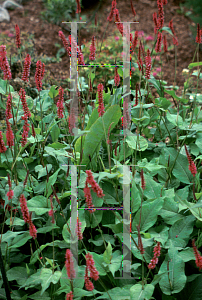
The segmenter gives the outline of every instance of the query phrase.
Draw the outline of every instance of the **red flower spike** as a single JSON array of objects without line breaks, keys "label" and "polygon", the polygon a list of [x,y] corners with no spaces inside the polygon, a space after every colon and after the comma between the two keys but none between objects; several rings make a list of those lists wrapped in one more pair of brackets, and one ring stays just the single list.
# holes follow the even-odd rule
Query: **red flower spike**
[{"label": "red flower spike", "polygon": [[10,121],[9,123],[8,119],[6,119],[7,129],[6,134],[7,144],[9,147],[10,149],[13,145],[14,147],[14,136],[11,126]]},{"label": "red flower spike", "polygon": [[116,7],[116,0],[113,0],[112,3],[111,10],[109,15],[107,19],[110,23],[113,19],[114,11],[114,10]]},{"label": "red flower spike", "polygon": [[185,146],[185,150],[189,164],[189,169],[194,177],[195,177],[196,173],[197,175],[197,170],[196,166],[191,157],[191,156],[188,151],[186,145]]},{"label": "red flower spike", "polygon": [[85,280],[85,286],[88,291],[92,291],[94,289],[94,285],[93,284],[90,280],[88,276],[88,269],[86,265],[85,272],[85,278],[84,276]]},{"label": "red flower spike", "polygon": [[144,190],[146,186],[143,172],[143,169],[141,169],[141,186],[143,190]]},{"label": "red flower spike", "polygon": [[116,25],[118,29],[122,36],[123,36],[123,24],[121,22],[118,9],[116,7],[114,10],[114,14],[115,22],[117,22]]},{"label": "red flower spike", "polygon": [[136,47],[138,42],[138,31],[135,31],[134,38],[132,43],[132,47],[134,51]]},{"label": "red flower spike", "polygon": [[6,119],[14,118],[13,117],[13,116],[11,112],[12,100],[12,95],[9,93],[8,95],[6,107]]},{"label": "red flower spike", "polygon": [[120,77],[118,73],[118,68],[116,65],[115,69],[115,73],[114,82],[115,86],[117,86],[117,88],[120,83]]},{"label": "red flower spike", "polygon": [[29,228],[29,232],[31,237],[32,235],[33,239],[36,239],[37,235],[37,231],[35,226],[30,219]]},{"label": "red flower spike", "polygon": [[70,291],[71,292],[66,295],[66,300],[73,300],[73,293],[74,292]]},{"label": "red flower spike", "polygon": [[156,44],[155,51],[157,52],[161,52],[161,47],[162,37],[162,33],[160,32],[158,32],[157,43]]},{"label": "red flower spike", "polygon": [[98,94],[98,99],[99,105],[98,109],[99,117],[103,116],[105,112],[104,110],[103,95],[103,90],[104,88],[102,84],[101,83],[97,85],[99,86],[97,88]]},{"label": "red flower spike", "polygon": [[16,23],[15,27],[16,35],[16,44],[17,48],[20,48],[21,43],[20,36],[20,30],[18,25]]},{"label": "red flower spike", "polygon": [[167,4],[167,0],[162,0],[163,5],[166,5]]},{"label": "red flower spike", "polygon": [[134,16],[136,16],[136,12],[133,6],[132,0],[130,1],[131,5],[131,9]]},{"label": "red flower spike", "polygon": [[42,90],[42,72],[43,74],[42,69],[42,64],[40,60],[38,61],[37,61],[36,65],[35,80],[36,86],[39,92],[40,91]]},{"label": "red flower spike", "polygon": [[30,117],[31,117],[31,112],[29,110],[26,99],[26,95],[25,90],[21,88],[19,92],[20,97],[24,112],[25,116]]},{"label": "red flower spike", "polygon": [[157,244],[154,248],[153,253],[154,251],[154,255],[150,262],[148,266],[149,269],[153,269],[155,268],[157,263],[158,263],[158,257],[160,256],[161,248],[160,242],[157,242]]},{"label": "red flower spike", "polygon": [[157,34],[158,29],[158,25],[157,14],[155,11],[153,14],[153,21],[155,26],[154,29],[154,33]]},{"label": "red flower spike", "polygon": [[5,45],[1,45],[0,48],[0,65],[2,72],[3,70],[4,76],[3,80],[8,80],[12,79],[12,77],[9,62],[8,64],[7,56],[6,47]]},{"label": "red flower spike", "polygon": [[163,38],[164,52],[165,54],[168,50],[168,48],[166,36],[164,34]]},{"label": "red flower spike", "polygon": [[158,29],[161,29],[163,27],[164,23],[164,16],[163,5],[162,0],[157,0],[158,10]]},{"label": "red flower spike", "polygon": [[82,224],[77,216],[77,222],[76,233],[78,237],[78,240],[82,240],[83,239],[83,235],[81,231],[81,228]]},{"label": "red flower spike", "polygon": [[148,48],[147,52],[146,61],[146,71],[145,78],[150,79],[151,69],[152,65],[151,64],[151,60],[150,51]]},{"label": "red flower spike", "polygon": [[3,138],[2,132],[0,130],[0,153],[5,153],[7,149],[5,146],[5,144]]},{"label": "red flower spike", "polygon": [[195,244],[195,240],[193,238],[192,242],[192,246],[194,251],[195,259],[196,266],[199,268],[200,271],[202,268],[202,257],[199,252]]},{"label": "red flower spike", "polygon": [[196,39],[196,43],[201,44],[202,40],[201,37],[200,26],[198,22],[197,25],[197,32]]},{"label": "red flower spike", "polygon": [[[93,208],[94,206],[92,202],[92,198],[91,194],[90,189],[88,186],[88,184],[86,181],[85,186],[85,187],[83,191],[84,191],[84,197],[85,195],[87,205],[89,209]],[[93,210],[89,210],[90,213],[93,213]]]},{"label": "red flower spike", "polygon": [[63,94],[64,96],[64,91],[62,87],[60,85],[59,90],[59,99],[57,103],[57,109],[58,107],[57,112],[58,118],[64,118],[64,113],[63,115],[64,107],[64,98]]},{"label": "red flower spike", "polygon": [[76,14],[82,13],[81,12],[80,0],[76,0],[77,4],[77,7]]},{"label": "red flower spike", "polygon": [[87,253],[85,257],[86,257],[86,266],[87,268],[90,272],[90,277],[96,281],[99,279],[99,273],[96,269],[94,265],[95,265],[95,263],[93,257],[90,253]]},{"label": "red flower spike", "polygon": [[25,58],[23,70],[22,76],[22,80],[27,82],[29,81],[28,77],[30,76],[30,71],[31,61],[31,57],[28,53],[26,57],[27,58]]},{"label": "red flower spike", "polygon": [[27,201],[23,193],[20,197],[20,204],[21,210],[23,217],[24,221],[29,224],[30,220],[29,209],[28,211],[27,205]]},{"label": "red flower spike", "polygon": [[71,49],[69,49],[69,43],[65,37],[62,31],[59,31],[58,34],[59,36],[62,40],[64,47],[69,54],[70,57],[71,55]]},{"label": "red flower spike", "polygon": [[95,60],[96,44],[95,46],[95,35],[94,37],[93,35],[92,40],[90,47],[90,51],[89,60],[93,61],[94,60]]},{"label": "red flower spike", "polygon": [[91,170],[86,170],[87,177],[86,180],[86,184],[87,182],[90,186],[91,184],[91,187],[96,194],[97,192],[97,196],[100,198],[101,198],[105,196],[103,193],[103,191],[94,179],[92,174]]},{"label": "red flower spike", "polygon": [[27,139],[29,131],[29,126],[27,118],[27,115],[24,115],[23,117],[22,115],[22,119],[24,120],[23,130],[21,143],[22,147],[26,147],[25,146],[27,143]]},{"label": "red flower spike", "polygon": [[67,249],[66,252],[65,259],[66,257],[65,265],[67,272],[68,278],[72,280],[73,279],[76,277],[76,273],[74,268],[73,255],[70,249]]}]

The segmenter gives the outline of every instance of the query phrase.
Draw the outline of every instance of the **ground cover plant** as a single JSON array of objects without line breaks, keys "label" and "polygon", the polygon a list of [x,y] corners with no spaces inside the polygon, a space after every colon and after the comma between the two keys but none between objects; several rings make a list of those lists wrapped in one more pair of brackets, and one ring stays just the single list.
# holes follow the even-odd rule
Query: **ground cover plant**
[{"label": "ground cover plant", "polygon": [[[168,86],[160,69],[162,53],[179,46],[172,19],[165,25],[164,16],[167,0],[157,0],[157,12],[153,15],[154,25],[154,37],[148,37],[137,31],[130,34],[131,109],[127,108],[122,100],[125,96],[123,84],[122,51],[121,39],[124,34],[122,23],[115,23],[118,32],[109,48],[107,39],[98,43],[93,34],[91,43],[78,49],[78,86],[79,112],[77,125],[74,114],[69,110],[71,87],[43,85],[46,74],[45,62],[37,60],[35,67],[36,96],[31,96],[28,86],[32,56],[21,51],[20,27],[15,26],[16,44],[22,64],[22,88],[17,93],[11,84],[12,73],[8,62],[6,45],[0,45],[0,105],[5,111],[6,120],[0,131],[0,186],[1,212],[0,265],[1,269],[0,299],[189,299],[201,299],[201,281],[202,257],[200,251],[202,244],[202,217],[201,166],[202,157],[201,68],[202,64],[199,60],[199,47],[202,37],[202,29],[197,24],[196,51],[193,55],[193,60],[184,71],[185,80],[183,94],[177,97],[176,72],[173,77],[173,86]],[[58,34],[67,53],[71,58],[71,46],[76,44],[70,34],[67,38],[60,30]],[[110,14],[106,18],[107,22],[121,22],[117,2],[113,0]],[[130,268],[130,278],[121,278],[126,261],[123,247],[127,248],[131,255]],[[77,225],[72,229],[72,197],[77,197],[78,210]],[[78,239],[78,266],[72,251],[72,231],[76,232]],[[123,245],[125,230],[131,241],[128,245]],[[123,201],[130,193],[130,206],[125,208]],[[167,38],[171,34],[174,45],[167,46]],[[77,184],[73,187],[74,168],[77,172]],[[105,58],[111,66],[95,67],[100,63],[106,63]],[[131,1],[131,8],[135,19],[136,12]],[[77,0],[78,20],[80,15],[80,6]],[[114,68],[114,46],[117,54]],[[153,87],[158,97],[153,96]],[[77,136],[74,130],[79,127]],[[125,211],[130,217],[126,220]]]}]

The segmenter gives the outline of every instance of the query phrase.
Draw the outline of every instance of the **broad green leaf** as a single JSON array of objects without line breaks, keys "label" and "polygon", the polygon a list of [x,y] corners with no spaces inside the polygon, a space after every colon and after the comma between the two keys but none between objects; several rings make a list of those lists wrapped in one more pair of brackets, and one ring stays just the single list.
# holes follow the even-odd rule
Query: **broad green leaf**
[{"label": "broad green leaf", "polygon": [[41,283],[40,272],[41,274],[41,269],[38,269],[36,273],[32,274],[20,288],[24,288],[24,286],[26,291],[29,288],[33,288],[40,284]]},{"label": "broad green leaf", "polygon": [[178,126],[178,127],[183,125],[183,120],[181,116],[179,115],[171,114],[168,112],[167,111],[166,117],[168,120],[170,122],[176,126]]},{"label": "broad green leaf", "polygon": [[16,280],[19,285],[23,285],[26,281],[28,277],[27,272],[25,267],[16,266],[18,267],[14,267],[8,270],[6,274],[7,274],[8,281],[12,281]]},{"label": "broad green leaf", "polygon": [[106,263],[109,264],[110,264],[112,257],[112,247],[110,243],[111,242],[109,242],[106,249],[103,254],[103,258]]},{"label": "broad green leaf", "polygon": [[7,83],[9,82],[6,80],[0,79],[0,93],[4,95],[8,94],[10,90],[11,94],[13,92],[15,92],[13,86]]},{"label": "broad green leaf", "polygon": [[[152,202],[146,203],[148,202],[143,202],[142,209],[141,219],[140,228],[141,231],[145,232],[151,227],[155,224],[159,211],[162,207],[164,202],[162,198],[158,198]],[[132,223],[132,227],[133,231],[138,229],[135,226],[139,224],[140,214],[140,209],[136,214],[134,218]]]},{"label": "broad green leaf", "polygon": [[[91,126],[96,122],[99,117],[98,110],[99,109],[95,108],[90,116],[89,121],[88,119],[88,123],[85,129],[85,131],[86,131],[90,130]],[[81,137],[78,138],[75,144],[75,151],[80,153],[80,152],[83,147],[85,140],[85,136],[82,136],[82,146],[81,143]]]},{"label": "broad green leaf", "polygon": [[31,199],[27,201],[27,206],[29,210],[30,211],[34,211],[37,215],[41,215],[47,212],[51,209],[50,201],[45,197],[41,195],[37,196],[36,196]]},{"label": "broad green leaf", "polygon": [[108,267],[114,277],[115,272],[119,270],[122,262],[122,255],[119,254],[121,254],[119,250],[118,250],[114,252],[113,255],[111,262],[108,266]]},{"label": "broad green leaf", "polygon": [[[161,226],[161,230],[162,229],[159,233],[159,228],[151,228],[147,231],[150,233],[152,239],[153,237],[155,241],[159,241],[164,247],[164,245],[168,239],[168,234],[169,228],[165,226]],[[158,229],[158,233],[157,231]]]},{"label": "broad green leaf", "polygon": [[12,242],[11,247],[10,245],[9,249],[14,248],[18,248],[24,245],[24,243],[25,245],[27,241],[32,238],[29,233],[30,232],[25,232],[21,235],[18,235],[17,238],[16,236]]},{"label": "broad green leaf", "polygon": [[59,93],[59,91],[55,89],[57,88],[56,87],[58,86],[55,85],[51,86],[48,96],[49,95],[52,99],[55,98]]},{"label": "broad green leaf", "polygon": [[132,213],[136,212],[139,208],[141,204],[141,196],[139,191],[137,187],[135,182],[135,178],[133,178],[132,182],[131,197],[131,211]]},{"label": "broad green leaf", "polygon": [[126,140],[127,143],[129,147],[133,149],[137,149],[137,151],[144,151],[146,150],[148,146],[148,142],[147,141],[144,137],[140,136],[133,135],[131,132],[130,135],[127,135]]},{"label": "broad green leaf", "polygon": [[154,285],[150,284],[148,284],[144,285],[144,289],[143,289],[141,284],[135,284],[130,288],[130,292],[131,300],[147,300],[151,299],[154,289]]},{"label": "broad green leaf", "polygon": [[58,174],[60,170],[60,167],[52,176],[51,175],[47,184],[46,195],[47,198],[51,195],[53,191],[52,192],[51,184],[53,187],[57,179]]},{"label": "broad green leaf", "polygon": [[195,217],[192,215],[190,215],[183,218],[184,219],[179,220],[172,225],[169,231],[169,237],[172,239],[176,239],[176,235],[177,237],[177,239],[184,239],[187,243],[190,238],[190,234],[191,234],[193,230],[193,224],[194,226]]},{"label": "broad green leaf", "polygon": [[57,141],[60,134],[60,130],[57,124],[53,125],[53,126],[50,131],[51,136],[53,143]]},{"label": "broad green leaf", "polygon": [[62,272],[58,271],[54,271],[56,272],[52,273],[52,269],[43,268],[41,271],[40,277],[41,281],[42,289],[41,294],[41,296],[44,292],[49,286],[51,282],[54,284],[56,284],[59,280],[62,274]]},{"label": "broad green leaf", "polygon": [[[160,157],[159,163],[164,164],[162,165],[167,165],[169,155],[170,157],[170,169],[174,163],[175,161],[175,164],[172,172],[175,177],[182,182],[188,184],[191,182],[193,177],[188,167],[189,167],[188,160],[186,156],[179,153],[179,155],[176,149],[170,148],[163,148],[162,151],[162,153]],[[176,157],[178,155],[177,159],[176,161]]]},{"label": "broad green leaf", "polygon": [[[116,287],[112,289],[108,290],[108,292],[104,292],[102,296],[96,297],[96,299],[100,299],[100,300],[104,299],[119,300],[130,300],[130,289],[131,285],[129,286],[124,286],[123,288],[117,287]],[[109,297],[110,294],[110,299]]]},{"label": "broad green leaf", "polygon": [[38,180],[39,179],[44,176],[47,176],[47,172],[46,169],[47,166],[47,169],[49,173],[52,168],[52,164],[48,164],[47,163],[46,167],[45,166],[44,169],[42,165],[37,165],[35,168],[35,172],[39,172],[38,176]]},{"label": "broad green leaf", "polygon": [[[177,299],[180,300],[199,300],[201,299],[202,291],[202,274],[197,274],[197,277],[193,280],[189,282],[188,280],[187,282],[184,289],[179,293]],[[188,279],[190,277],[189,275]]]},{"label": "broad green leaf", "polygon": [[[84,146],[83,154],[82,165],[88,165],[90,161],[89,156],[90,154],[91,158],[92,158],[95,151],[96,151],[97,147],[105,137],[105,132],[107,136],[109,127],[112,122],[114,122],[111,126],[111,131],[116,126],[119,121],[121,116],[121,112],[120,107],[119,105],[113,105],[107,110],[103,116],[98,118],[96,122],[91,126],[90,131],[86,136]],[[103,126],[104,123],[104,128]]]},{"label": "broad green leaf", "polygon": [[195,67],[201,66],[202,64],[202,62],[196,62],[194,63],[190,63],[188,67],[190,69],[194,68]]},{"label": "broad green leaf", "polygon": [[182,258],[184,262],[187,262],[191,260],[195,260],[195,258],[193,248],[188,247],[188,248],[185,249],[179,252],[180,257]]},{"label": "broad green leaf", "polygon": [[146,183],[146,186],[144,191],[144,195],[149,199],[155,199],[159,197],[160,197],[161,193],[162,185],[159,183],[158,183],[152,179],[150,175],[144,174],[144,178]]},{"label": "broad green leaf", "polygon": [[186,283],[186,276],[184,271],[185,265],[184,261],[183,261],[178,252],[171,241],[170,242],[170,246],[168,250],[168,254],[166,255],[165,259],[160,268],[159,273],[160,274],[169,270],[168,274],[163,275],[159,283],[161,289],[164,294],[169,295],[175,294],[180,292],[184,287]]}]

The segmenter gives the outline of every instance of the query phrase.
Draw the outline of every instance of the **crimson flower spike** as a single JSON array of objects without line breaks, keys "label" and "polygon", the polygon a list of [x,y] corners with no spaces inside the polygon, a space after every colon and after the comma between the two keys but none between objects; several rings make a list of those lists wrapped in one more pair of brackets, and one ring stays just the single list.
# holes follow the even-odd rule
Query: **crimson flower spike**
[{"label": "crimson flower spike", "polygon": [[136,12],[133,6],[132,0],[130,1],[131,5],[131,8],[132,12],[134,15],[135,16],[136,16]]},{"label": "crimson flower spike", "polygon": [[80,0],[76,0],[77,4],[77,8],[76,12],[77,14],[81,13],[81,11]]},{"label": "crimson flower spike", "polygon": [[17,24],[15,25],[16,37],[16,44],[17,48],[20,48],[21,47],[20,32],[19,26]]},{"label": "crimson flower spike", "polygon": [[197,175],[197,170],[196,166],[191,157],[191,156],[188,151],[186,145],[185,146],[185,150],[189,164],[189,169],[194,177],[195,177],[196,173]]},{"label": "crimson flower spike", "polygon": [[154,255],[150,262],[148,266],[149,269],[153,269],[155,268],[157,263],[158,263],[158,258],[160,255],[161,247],[160,242],[157,242],[157,244],[154,248],[153,253],[154,251]]},{"label": "crimson flower spike", "polygon": [[138,234],[138,249],[139,249],[141,254],[144,254],[145,251],[143,247],[142,240],[140,232],[140,228],[141,227],[137,226]]},{"label": "crimson flower spike", "polygon": [[141,169],[141,186],[143,190],[144,190],[146,186],[143,172],[143,169]]},{"label": "crimson flower spike", "polygon": [[198,22],[197,24],[197,32],[196,39],[196,43],[201,44],[202,40],[201,39],[201,35],[200,26]]},{"label": "crimson flower spike", "polygon": [[192,246],[194,251],[195,259],[196,266],[199,268],[200,271],[202,268],[202,257],[199,252],[195,244],[195,240],[193,238],[192,242]]},{"label": "crimson flower spike", "polygon": [[109,15],[107,19],[110,23],[113,19],[114,13],[114,11],[115,7],[116,9],[116,0],[113,0],[112,3],[111,10]]},{"label": "crimson flower spike", "polygon": [[147,53],[147,55],[145,61],[146,59],[146,71],[145,78],[150,79],[151,69],[151,65],[152,67],[151,62],[150,50],[148,48]]}]

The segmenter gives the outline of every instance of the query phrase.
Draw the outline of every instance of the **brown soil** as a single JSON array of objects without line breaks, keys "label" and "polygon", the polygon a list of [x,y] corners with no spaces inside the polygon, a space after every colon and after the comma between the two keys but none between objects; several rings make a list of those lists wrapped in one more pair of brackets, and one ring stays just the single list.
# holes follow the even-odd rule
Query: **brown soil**
[{"label": "brown soil", "polygon": [[[64,24],[60,26],[49,23],[41,19],[40,12],[45,10],[43,2],[39,0],[25,2],[23,6],[24,10],[18,9],[8,11],[11,18],[10,23],[0,23],[0,28],[1,32],[9,31],[15,34],[15,23],[20,27],[22,44],[26,38],[23,33],[34,34],[35,52],[36,56],[44,54],[50,57],[55,57],[58,50],[54,43],[58,43],[63,46],[62,42],[58,35],[58,33],[61,29],[67,38],[70,32],[64,29]],[[196,44],[192,38],[189,26],[193,22],[183,15],[176,12],[179,8],[176,1],[172,0],[168,0],[168,4],[164,6],[165,18],[165,26],[168,26],[170,20],[173,19],[174,28],[179,42],[177,49],[177,72],[176,83],[180,88],[177,93],[179,96],[184,84],[184,78],[181,71],[188,66],[192,61],[194,53],[196,48]],[[158,12],[156,0],[141,0],[133,1],[134,6],[137,13],[136,20],[140,24],[131,24],[131,30],[140,30],[144,31],[145,35],[152,35],[154,38],[154,26],[152,16],[154,12]],[[70,70],[68,53],[62,57],[62,61],[58,63],[46,63],[46,71],[49,77],[50,84],[60,84],[62,80],[69,77]],[[167,85],[172,85],[174,81],[175,63],[175,52],[174,49],[165,54],[162,51],[163,65],[163,79],[167,81]],[[111,9],[111,0],[102,0],[98,13],[98,28],[96,39],[101,40],[103,36],[107,23],[106,19]],[[130,1],[121,1],[117,0],[117,8],[119,9],[121,20],[126,21],[134,21],[134,17],[131,11]],[[79,45],[91,40],[92,36],[92,31],[82,29],[80,37]],[[88,20],[97,7],[97,3],[88,9],[83,9],[81,15],[86,15]],[[108,23],[108,28],[105,36],[107,37],[109,33],[113,36],[113,31],[117,30],[114,22]],[[31,86],[35,88],[34,75],[34,67],[30,79]],[[19,74],[16,69],[16,73],[13,74],[13,78],[21,77],[21,69]],[[168,39],[168,44],[172,46],[172,38],[167,35]],[[11,49],[11,53],[17,53],[15,45]],[[15,41],[15,37],[9,38],[9,40]],[[0,43],[7,44],[7,39]],[[202,55],[200,51],[200,60],[202,59]],[[93,19],[92,24],[95,24]],[[23,53],[23,60],[25,56]]]}]

